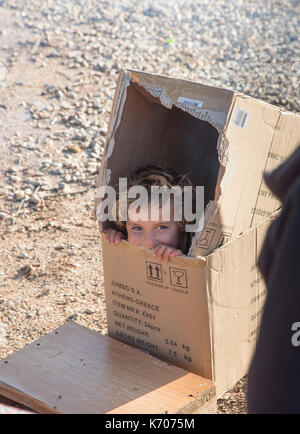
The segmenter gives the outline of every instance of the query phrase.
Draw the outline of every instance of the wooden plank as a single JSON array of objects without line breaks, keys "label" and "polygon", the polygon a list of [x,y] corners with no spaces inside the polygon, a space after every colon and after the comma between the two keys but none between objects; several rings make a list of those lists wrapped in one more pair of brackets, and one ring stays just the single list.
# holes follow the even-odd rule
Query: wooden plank
[{"label": "wooden plank", "polygon": [[215,386],[211,381],[162,361],[141,351],[109,337],[69,321],[61,327],[0,361],[0,394],[41,413],[91,414],[95,413],[102,414],[106,413],[127,414],[188,413],[199,412],[200,407],[207,407],[207,402],[215,398]]}]

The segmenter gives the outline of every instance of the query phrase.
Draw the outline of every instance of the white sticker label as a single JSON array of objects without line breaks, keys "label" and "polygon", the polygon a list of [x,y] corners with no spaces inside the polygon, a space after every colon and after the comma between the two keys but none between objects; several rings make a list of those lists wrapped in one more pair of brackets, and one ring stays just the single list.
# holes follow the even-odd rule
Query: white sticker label
[{"label": "white sticker label", "polygon": [[178,102],[189,106],[194,107],[201,108],[203,104],[203,101],[195,100],[188,98],[183,97],[179,97],[178,100]]},{"label": "white sticker label", "polygon": [[249,114],[250,113],[243,109],[242,109],[239,107],[237,107],[235,113],[233,120],[233,123],[237,126],[244,129],[246,128],[246,125],[248,120]]}]

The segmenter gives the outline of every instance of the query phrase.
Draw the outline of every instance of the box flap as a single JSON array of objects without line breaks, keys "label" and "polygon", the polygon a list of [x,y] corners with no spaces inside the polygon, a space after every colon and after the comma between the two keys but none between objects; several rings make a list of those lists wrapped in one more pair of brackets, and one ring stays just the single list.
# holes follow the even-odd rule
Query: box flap
[{"label": "box flap", "polygon": [[220,170],[216,188],[220,188],[212,216],[207,222],[202,233],[198,234],[193,254],[205,256],[235,237],[240,233],[265,219],[280,206],[280,201],[266,188],[263,178],[265,171],[273,169],[290,155],[296,147],[300,140],[300,116],[285,112],[271,105],[244,95],[237,95],[234,101],[233,108],[225,130],[227,139],[229,143],[228,150],[228,161],[222,175]]},{"label": "box flap", "polygon": [[157,75],[130,70],[133,81],[146,89],[152,95],[159,98],[162,104],[169,108],[175,105],[179,108],[188,112],[199,119],[205,120],[212,123],[217,129],[219,133],[223,130],[226,122],[227,114],[230,108],[234,94],[234,92],[230,90],[213,87],[185,80],[176,79],[171,77]]},{"label": "box flap", "polygon": [[210,307],[210,316],[214,374],[213,379],[216,383],[218,395],[229,388],[247,373],[249,364],[254,350],[266,293],[266,287],[262,276],[257,266],[257,262],[263,241],[266,233],[272,220],[278,217],[280,211],[276,211],[272,216],[254,227],[246,231],[239,237],[218,249],[206,257],[207,261],[207,272]]}]

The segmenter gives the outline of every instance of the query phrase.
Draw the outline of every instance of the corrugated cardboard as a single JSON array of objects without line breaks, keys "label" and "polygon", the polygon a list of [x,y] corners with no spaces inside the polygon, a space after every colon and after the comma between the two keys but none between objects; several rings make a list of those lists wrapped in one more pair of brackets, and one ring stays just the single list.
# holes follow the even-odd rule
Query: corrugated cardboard
[{"label": "corrugated cardboard", "polygon": [[243,231],[270,216],[280,205],[263,182],[263,173],[276,167],[290,155],[300,141],[300,116],[280,109],[271,105],[239,93],[172,78],[132,71],[122,71],[119,78],[110,123],[105,153],[98,185],[115,185],[120,177],[145,164],[157,164],[172,168],[180,173],[189,173],[195,185],[205,185],[205,228],[195,238],[191,254],[205,256]]},{"label": "corrugated cardboard", "polygon": [[158,261],[151,251],[131,245],[123,240],[118,247],[107,245],[103,238],[104,273],[109,335],[148,350],[153,354],[215,381],[219,393],[229,388],[246,373],[254,345],[265,293],[264,284],[256,267],[257,255],[265,233],[280,204],[263,183],[263,172],[272,169],[290,155],[300,141],[300,116],[286,112],[263,102],[229,90],[216,88],[181,80],[133,71],[122,71],[119,78],[111,116],[105,153],[97,185],[116,185],[120,177],[145,164],[158,164],[182,173],[188,173],[196,185],[205,185],[205,225],[203,231],[195,236],[190,252],[191,257],[175,257],[166,264]]},{"label": "corrugated cardboard", "polygon": [[256,267],[257,255],[265,232],[269,224],[268,219],[204,258],[175,257],[167,263],[158,261],[155,255],[147,249],[140,248],[123,241],[116,247],[102,240],[106,299],[109,335],[131,345],[145,349],[154,355],[192,372],[213,380],[219,394],[231,387],[247,372],[249,362],[253,351],[266,289],[263,281]]}]

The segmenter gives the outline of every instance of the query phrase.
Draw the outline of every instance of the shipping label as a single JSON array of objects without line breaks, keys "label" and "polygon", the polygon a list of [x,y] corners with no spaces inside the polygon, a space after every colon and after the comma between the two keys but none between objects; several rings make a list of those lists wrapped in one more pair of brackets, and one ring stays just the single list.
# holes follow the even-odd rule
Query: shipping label
[{"label": "shipping label", "polygon": [[[164,314],[159,303],[159,296],[155,297],[156,302],[154,303],[148,300],[143,294],[143,290],[121,281],[111,280],[110,286],[109,331],[110,334],[126,343],[136,346],[153,354],[158,356],[162,356],[170,362],[183,364],[187,367],[193,363],[193,354],[191,342],[185,338],[183,339],[175,335],[171,327],[166,330],[162,329],[163,319]],[[186,297],[189,293],[188,280],[188,270],[184,268],[166,265],[152,261],[145,261],[145,284],[152,287],[155,293],[159,295],[159,291],[177,293],[179,297]]]},{"label": "shipping label", "polygon": [[241,107],[236,107],[236,110],[233,119],[233,124],[243,129],[245,129],[248,121],[249,116],[249,112],[246,111],[246,110],[239,108]]}]

